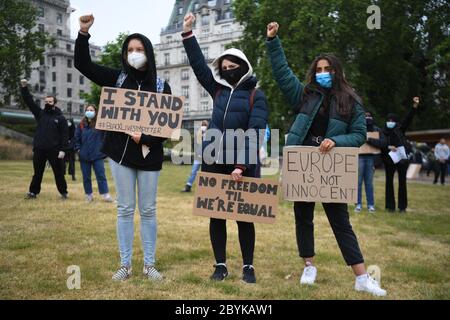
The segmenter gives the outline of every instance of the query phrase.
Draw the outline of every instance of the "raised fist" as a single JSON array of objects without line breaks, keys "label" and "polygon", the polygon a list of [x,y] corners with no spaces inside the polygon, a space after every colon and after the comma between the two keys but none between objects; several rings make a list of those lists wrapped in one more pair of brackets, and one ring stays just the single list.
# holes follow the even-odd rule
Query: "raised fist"
[{"label": "raised fist", "polygon": [[413,100],[413,107],[416,108],[417,108],[420,102],[420,98],[418,97],[414,97]]},{"label": "raised fist", "polygon": [[21,78],[20,83],[22,87],[26,87],[28,84],[28,83],[27,79],[22,79]]},{"label": "raised fist", "polygon": [[267,37],[272,38],[276,36],[279,28],[279,26],[277,22],[272,22],[267,25]]},{"label": "raised fist", "polygon": [[184,32],[188,32],[192,30],[192,27],[195,20],[195,16],[190,12],[191,13],[186,14],[184,18],[183,25],[183,30]]},{"label": "raised fist", "polygon": [[85,33],[88,33],[91,26],[93,25],[94,21],[94,16],[91,14],[87,15],[84,15],[79,18],[80,30]]}]

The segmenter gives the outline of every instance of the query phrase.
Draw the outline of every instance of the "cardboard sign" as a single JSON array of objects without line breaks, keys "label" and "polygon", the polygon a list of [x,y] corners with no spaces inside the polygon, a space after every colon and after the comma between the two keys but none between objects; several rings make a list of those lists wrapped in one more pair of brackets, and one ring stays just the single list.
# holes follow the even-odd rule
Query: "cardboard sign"
[{"label": "cardboard sign", "polygon": [[266,179],[250,178],[245,177],[238,181],[234,181],[230,175],[217,174],[213,173],[199,172],[197,179],[197,189],[194,200],[193,215],[224,219],[228,219],[248,222],[265,223],[275,223],[278,206],[278,195],[279,187],[278,182]]},{"label": "cardboard sign", "polygon": [[422,166],[421,164],[410,164],[407,171],[406,178],[409,179],[417,179],[419,178],[419,174]]},{"label": "cardboard sign", "polygon": [[283,158],[282,179],[283,195],[285,200],[333,203],[357,203],[358,164],[358,148],[351,148],[335,147],[325,154],[321,154],[318,147],[300,146],[288,146],[283,149]]},{"label": "cardboard sign", "polygon": [[183,114],[183,98],[170,95],[152,92],[118,88],[107,87],[103,87],[101,94],[96,124],[96,129],[129,133],[132,132],[140,132],[147,135],[170,138],[178,140],[180,136],[180,132]]},{"label": "cardboard sign", "polygon": [[[381,153],[380,149],[374,147],[366,143],[359,148],[359,154],[379,154]],[[379,132],[375,131],[373,132],[367,132],[367,139],[371,138],[378,139],[379,139]]]}]

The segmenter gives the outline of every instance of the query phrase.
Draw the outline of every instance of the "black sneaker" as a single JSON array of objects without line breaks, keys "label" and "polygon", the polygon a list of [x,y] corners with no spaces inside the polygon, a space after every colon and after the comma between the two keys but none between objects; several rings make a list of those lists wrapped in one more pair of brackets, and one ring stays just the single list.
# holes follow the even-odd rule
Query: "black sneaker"
[{"label": "black sneaker", "polygon": [[185,185],[184,191],[183,189],[181,192],[191,192],[191,188],[193,188],[189,185]]},{"label": "black sneaker", "polygon": [[24,199],[28,200],[32,199],[36,199],[37,197],[37,195],[31,192],[28,192],[25,196],[25,197]]},{"label": "black sneaker", "polygon": [[214,273],[211,275],[210,279],[216,281],[223,281],[228,275],[228,273],[226,265],[222,264],[218,264],[214,265],[215,269]]},{"label": "black sneaker", "polygon": [[244,265],[243,272],[242,281],[252,284],[256,283],[256,280],[254,268],[252,265],[246,265],[245,267]]}]

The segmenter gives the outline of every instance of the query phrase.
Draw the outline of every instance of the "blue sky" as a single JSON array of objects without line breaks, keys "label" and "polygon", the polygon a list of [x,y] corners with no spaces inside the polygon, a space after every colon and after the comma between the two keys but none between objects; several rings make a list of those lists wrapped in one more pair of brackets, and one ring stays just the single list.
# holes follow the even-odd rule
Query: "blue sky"
[{"label": "blue sky", "polygon": [[71,30],[72,38],[76,38],[79,27],[78,18],[82,15],[92,13],[96,19],[90,31],[91,37],[90,41],[97,45],[103,46],[109,41],[113,41],[119,33],[128,31],[131,33],[138,32],[145,35],[155,44],[160,42],[159,36],[161,29],[167,25],[175,0],[76,0],[70,0],[71,6],[77,10],[71,14]]}]

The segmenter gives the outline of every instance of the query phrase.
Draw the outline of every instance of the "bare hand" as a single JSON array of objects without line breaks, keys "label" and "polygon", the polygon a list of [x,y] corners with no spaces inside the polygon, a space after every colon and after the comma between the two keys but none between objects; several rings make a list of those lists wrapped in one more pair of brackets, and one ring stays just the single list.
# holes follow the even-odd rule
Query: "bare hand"
[{"label": "bare hand", "polygon": [[142,133],[140,132],[136,132],[134,133],[128,133],[132,139],[136,144],[140,144],[139,143],[141,139]]},{"label": "bare hand", "polygon": [[188,32],[192,30],[193,23],[195,22],[195,17],[191,12],[187,14],[186,14],[184,18],[183,25],[183,30],[184,32]]},{"label": "bare hand", "polygon": [[320,145],[319,149],[321,153],[325,153],[329,151],[334,147],[335,147],[335,142],[333,140],[326,138],[328,139],[324,139]]},{"label": "bare hand", "polygon": [[94,22],[94,18],[93,14],[88,14],[90,15],[84,15],[79,18],[80,30],[85,33],[88,33],[91,26],[92,26]]},{"label": "bare hand", "polygon": [[397,150],[398,149],[394,146],[388,146],[388,149],[391,151],[396,152]]},{"label": "bare hand", "polygon": [[58,159],[64,159],[65,155],[65,152],[63,151],[59,151],[58,155]]},{"label": "bare hand", "polygon": [[236,168],[231,174],[232,179],[235,181],[237,181],[241,179],[242,177],[243,170],[238,168]]},{"label": "bare hand", "polygon": [[22,79],[21,78],[20,83],[22,87],[26,87],[28,84],[28,83],[27,79]]},{"label": "bare hand", "polygon": [[267,25],[267,37],[269,37],[271,38],[276,36],[279,28],[279,26],[277,22],[272,22]]},{"label": "bare hand", "polygon": [[418,97],[414,97],[413,100],[413,108],[418,108],[420,102],[420,98]]}]

